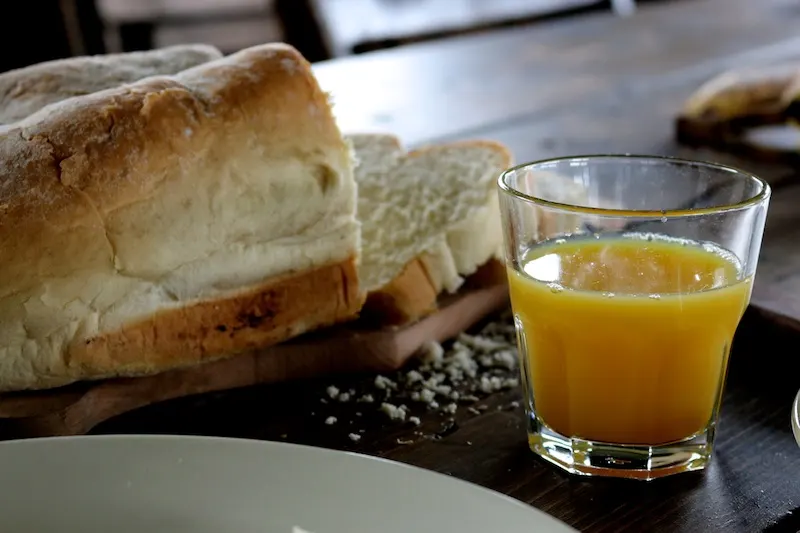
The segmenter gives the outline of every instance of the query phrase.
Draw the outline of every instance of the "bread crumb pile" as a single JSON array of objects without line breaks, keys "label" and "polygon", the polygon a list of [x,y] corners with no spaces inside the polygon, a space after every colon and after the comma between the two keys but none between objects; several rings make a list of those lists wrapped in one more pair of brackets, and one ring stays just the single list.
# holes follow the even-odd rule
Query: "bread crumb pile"
[{"label": "bread crumb pile", "polygon": [[[399,371],[385,375],[378,375],[355,388],[346,389],[335,384],[328,385],[319,401],[324,404],[353,404],[354,416],[361,417],[364,411],[376,411],[392,423],[418,426],[423,422],[419,415],[437,413],[452,419],[462,408],[471,414],[479,414],[488,408],[479,402],[494,393],[516,388],[519,384],[519,369],[515,330],[509,315],[503,317],[486,325],[475,334],[462,333],[451,342],[444,345],[434,342],[426,343],[419,352],[417,358]],[[352,432],[349,439],[357,443],[361,437]],[[515,401],[506,407],[515,408],[520,404]]]}]

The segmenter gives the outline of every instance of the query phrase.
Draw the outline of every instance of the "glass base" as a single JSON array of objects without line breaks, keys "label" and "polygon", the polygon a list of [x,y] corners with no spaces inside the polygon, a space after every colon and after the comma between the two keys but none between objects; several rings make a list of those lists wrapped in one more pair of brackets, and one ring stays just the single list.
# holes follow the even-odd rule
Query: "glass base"
[{"label": "glass base", "polygon": [[567,437],[559,434],[535,418],[531,418],[528,441],[532,451],[547,461],[572,474],[587,476],[595,476],[650,480],[680,473],[704,469],[710,463],[714,428],[710,426],[707,430],[680,441],[656,446],[611,444]]}]

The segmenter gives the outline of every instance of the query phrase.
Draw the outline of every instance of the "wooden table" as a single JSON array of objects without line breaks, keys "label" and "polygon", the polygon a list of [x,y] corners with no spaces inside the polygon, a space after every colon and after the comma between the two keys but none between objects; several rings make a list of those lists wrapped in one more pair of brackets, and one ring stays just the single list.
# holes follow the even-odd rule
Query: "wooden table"
[{"label": "wooden table", "polygon": [[404,1],[368,0],[307,0],[319,25],[325,45],[331,57],[347,56],[355,52],[386,48],[396,45],[522,21],[528,21],[558,14],[600,6],[602,0],[494,0],[490,2],[477,2],[470,0],[420,0]]},{"label": "wooden table", "polygon": [[[538,27],[535,33],[520,28],[404,48],[321,64],[316,69],[322,84],[333,92],[338,116],[345,131],[393,131],[411,145],[456,138],[489,137],[508,143],[519,160],[587,152],[640,152],[683,155],[732,162],[766,176],[775,188],[754,301],[737,334],[713,464],[705,473],[681,475],[651,483],[572,479],[537,459],[527,449],[520,409],[498,409],[518,398],[518,391],[497,394],[485,401],[488,410],[476,413],[463,412],[439,440],[420,439],[405,445],[413,430],[376,416],[358,422],[366,431],[357,445],[348,439],[348,421],[357,420],[355,406],[337,406],[340,425],[325,426],[326,408],[320,401],[328,380],[256,388],[181,400],[137,411],[100,426],[95,433],[161,432],[232,436],[279,440],[361,451],[443,472],[506,493],[556,516],[580,530],[596,532],[800,531],[800,454],[789,429],[789,405],[800,384],[800,208],[798,169],[756,163],[721,154],[680,148],[672,140],[672,117],[684,98],[701,82],[727,67],[800,56],[800,4],[793,0],[699,0],[645,6],[630,20],[600,13]],[[336,379],[340,386],[372,380],[373,375]],[[439,423],[433,414],[422,425],[432,427]]]}]

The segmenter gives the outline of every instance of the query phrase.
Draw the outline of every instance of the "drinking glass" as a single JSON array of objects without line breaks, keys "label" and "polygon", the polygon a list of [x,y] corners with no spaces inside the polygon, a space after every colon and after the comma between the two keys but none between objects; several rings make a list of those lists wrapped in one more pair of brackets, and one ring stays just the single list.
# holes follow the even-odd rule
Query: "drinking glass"
[{"label": "drinking glass", "polygon": [[723,165],[661,157],[606,155],[562,158],[521,165],[504,172],[499,179],[500,201],[511,300],[518,339],[530,449],[570,473],[648,479],[704,468],[710,460],[732,338],[750,298],[770,195],[769,185],[755,176]]},{"label": "drinking glass", "polygon": [[800,390],[794,400],[792,410],[791,421],[794,437],[800,447]]}]

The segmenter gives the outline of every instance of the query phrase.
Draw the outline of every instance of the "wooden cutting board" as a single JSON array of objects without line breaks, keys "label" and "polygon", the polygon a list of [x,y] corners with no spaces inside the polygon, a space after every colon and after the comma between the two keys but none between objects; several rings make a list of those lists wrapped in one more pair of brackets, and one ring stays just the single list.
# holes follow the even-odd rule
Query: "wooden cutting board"
[{"label": "wooden cutting board", "polygon": [[387,372],[401,367],[429,340],[444,342],[508,305],[507,285],[495,277],[491,284],[474,284],[441,304],[436,313],[406,327],[377,330],[360,329],[356,326],[343,326],[320,331],[271,348],[193,367],[175,370],[148,377],[118,379],[77,384],[49,391],[0,394],[0,440],[17,438],[84,434],[103,421],[140,407],[180,397],[274,382],[292,380],[348,372]]}]

